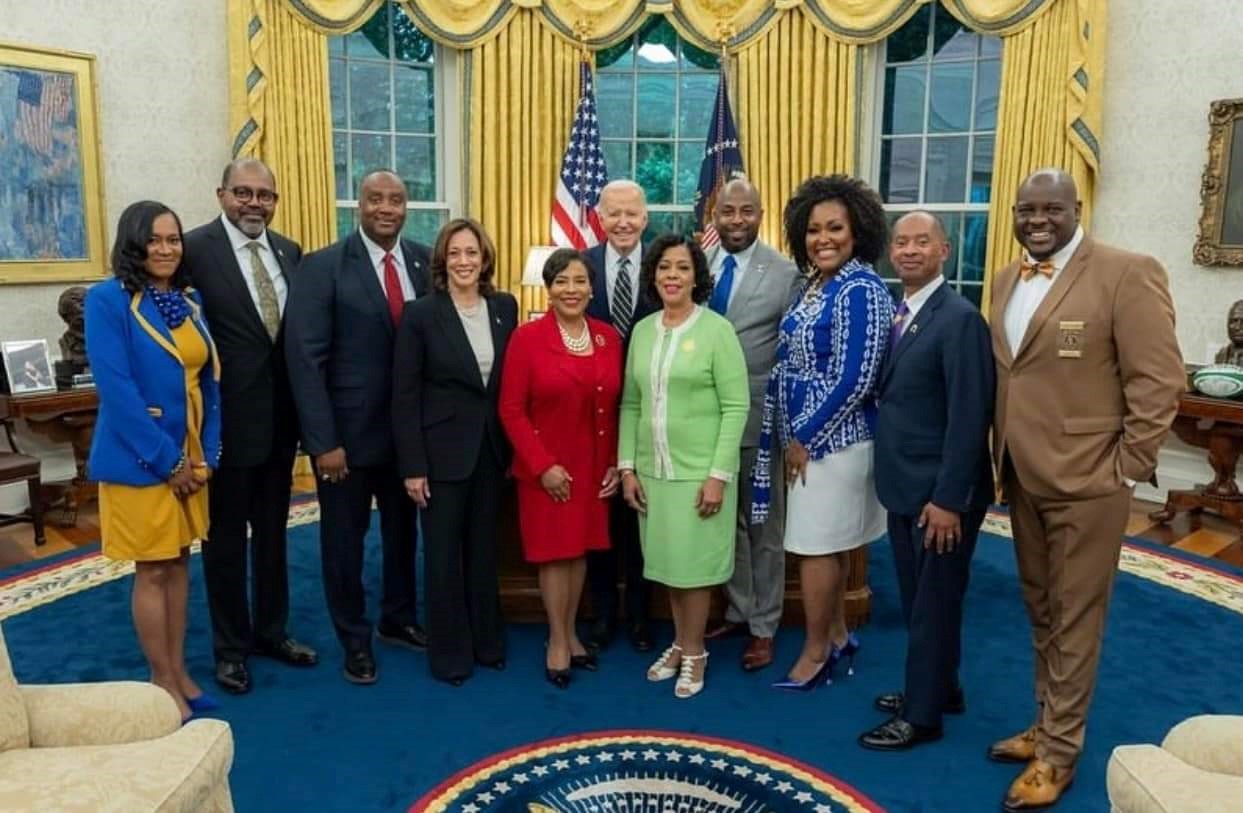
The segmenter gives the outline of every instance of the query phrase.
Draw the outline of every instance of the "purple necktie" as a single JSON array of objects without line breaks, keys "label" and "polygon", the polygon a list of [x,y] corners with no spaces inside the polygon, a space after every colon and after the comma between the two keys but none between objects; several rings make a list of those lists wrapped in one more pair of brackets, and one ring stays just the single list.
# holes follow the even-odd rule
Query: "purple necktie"
[{"label": "purple necktie", "polygon": [[893,319],[890,336],[890,347],[895,347],[902,335],[905,324],[910,312],[905,299],[899,306]]}]

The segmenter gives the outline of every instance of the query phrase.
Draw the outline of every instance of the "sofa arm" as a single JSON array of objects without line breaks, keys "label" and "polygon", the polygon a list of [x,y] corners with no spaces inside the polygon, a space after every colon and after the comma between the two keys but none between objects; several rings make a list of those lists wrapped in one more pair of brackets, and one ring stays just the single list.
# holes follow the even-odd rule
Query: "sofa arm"
[{"label": "sofa arm", "polygon": [[1163,742],[1162,748],[1189,764],[1206,771],[1243,777],[1243,716],[1223,715],[1201,715],[1186,719],[1172,728]]},{"label": "sofa arm", "polygon": [[1219,813],[1224,810],[1235,809],[1235,800],[1243,795],[1243,778],[1205,771],[1185,763],[1173,754],[1154,745],[1128,745],[1115,748],[1108,762],[1106,780],[1110,809],[1116,813]]},{"label": "sofa arm", "polygon": [[177,705],[165,690],[148,683],[128,681],[48,685],[20,685],[29,720],[31,748],[121,744],[157,738],[177,731],[183,723]]}]

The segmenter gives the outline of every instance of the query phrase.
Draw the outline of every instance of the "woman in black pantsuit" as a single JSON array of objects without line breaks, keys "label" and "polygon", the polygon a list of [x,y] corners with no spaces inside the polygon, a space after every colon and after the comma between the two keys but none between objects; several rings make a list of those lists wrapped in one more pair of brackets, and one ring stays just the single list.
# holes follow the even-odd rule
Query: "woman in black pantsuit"
[{"label": "woman in black pantsuit", "polygon": [[497,517],[511,452],[497,414],[501,365],[508,338],[517,325],[518,305],[511,294],[494,290],[495,250],[482,226],[469,218],[449,222],[438,234],[430,262],[434,293],[406,305],[395,344],[393,420],[400,468],[407,494],[421,509],[424,540],[424,572],[429,664],[434,677],[459,685],[471,675],[474,663],[502,670],[505,662],[504,628],[499,605],[497,563],[498,534]]}]

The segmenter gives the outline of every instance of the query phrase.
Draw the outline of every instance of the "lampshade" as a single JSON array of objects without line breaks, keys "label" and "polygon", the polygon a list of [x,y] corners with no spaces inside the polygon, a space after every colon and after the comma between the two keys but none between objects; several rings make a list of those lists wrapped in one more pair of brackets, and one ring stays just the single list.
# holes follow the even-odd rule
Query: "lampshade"
[{"label": "lampshade", "polygon": [[542,274],[544,265],[549,257],[558,248],[555,246],[532,246],[527,255],[522,276],[522,285],[543,287],[544,283]]}]

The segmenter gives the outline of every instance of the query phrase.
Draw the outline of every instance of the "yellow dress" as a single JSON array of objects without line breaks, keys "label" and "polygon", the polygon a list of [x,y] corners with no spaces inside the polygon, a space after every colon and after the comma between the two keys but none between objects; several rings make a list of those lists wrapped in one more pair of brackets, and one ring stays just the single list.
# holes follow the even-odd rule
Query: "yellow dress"
[{"label": "yellow dress", "polygon": [[[208,527],[208,490],[206,485],[187,499],[178,499],[166,482],[148,486],[134,486],[112,483],[99,483],[99,494],[102,552],[107,558],[115,560],[154,561],[174,559],[195,539],[205,539]],[[199,380],[201,369],[209,361],[209,349],[192,320],[188,318],[170,334],[184,364],[187,399],[187,433],[183,448],[188,460],[202,462],[204,457],[200,436],[204,412]]]}]

